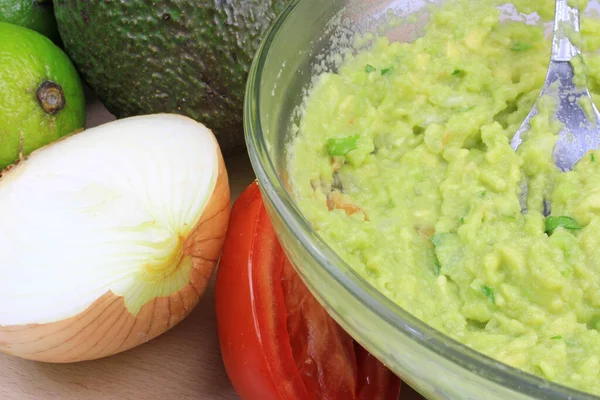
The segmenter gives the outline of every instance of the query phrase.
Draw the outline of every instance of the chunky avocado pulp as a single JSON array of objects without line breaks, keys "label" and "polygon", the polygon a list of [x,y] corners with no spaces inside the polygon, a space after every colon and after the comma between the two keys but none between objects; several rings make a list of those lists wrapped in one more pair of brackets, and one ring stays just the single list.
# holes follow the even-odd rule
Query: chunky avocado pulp
[{"label": "chunky avocado pulp", "polygon": [[[290,143],[288,169],[292,192],[302,212],[328,244],[357,271],[394,302],[437,329],[475,349],[508,364],[559,383],[600,395],[600,151],[587,154],[571,172],[561,173],[553,164],[552,151],[561,125],[551,120],[552,104],[545,101],[517,153],[510,146],[510,139],[531,109],[544,82],[552,43],[541,26],[515,21],[500,23],[499,1],[483,0],[473,1],[455,0],[438,7],[430,16],[423,36],[408,44],[377,38],[371,48],[348,59],[337,73],[321,73],[307,98],[297,137]],[[600,55],[590,53],[600,47],[600,22],[584,18],[579,43],[585,53],[584,59],[589,87],[598,100],[600,95]],[[542,18],[552,21],[554,1],[517,1],[515,5],[523,12],[537,11]],[[521,213],[521,182],[528,182],[527,214]],[[551,201],[551,217],[544,217],[544,197]]]}]

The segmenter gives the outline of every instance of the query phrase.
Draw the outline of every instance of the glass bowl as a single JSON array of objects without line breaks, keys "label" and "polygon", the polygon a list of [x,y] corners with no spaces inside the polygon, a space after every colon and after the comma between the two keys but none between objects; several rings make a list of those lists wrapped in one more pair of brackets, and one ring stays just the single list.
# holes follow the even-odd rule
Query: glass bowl
[{"label": "glass bowl", "polygon": [[[376,32],[397,40],[409,40],[417,35],[427,16],[424,10],[426,1],[420,0],[294,0],[277,19],[267,33],[251,67],[247,85],[244,114],[244,121],[248,150],[268,211],[284,249],[307,286],[333,317],[361,344],[416,390],[429,399],[464,399],[481,400],[504,399],[600,399],[595,396],[558,385],[508,366],[483,355],[433,329],[387,299],[339,258],[314,231],[298,210],[286,188],[286,146],[293,134],[293,126],[298,117],[298,109],[316,71],[323,67],[335,69],[336,57],[326,57],[334,47],[339,52],[355,32]],[[395,16],[411,13],[421,16],[410,23],[392,23]]]}]

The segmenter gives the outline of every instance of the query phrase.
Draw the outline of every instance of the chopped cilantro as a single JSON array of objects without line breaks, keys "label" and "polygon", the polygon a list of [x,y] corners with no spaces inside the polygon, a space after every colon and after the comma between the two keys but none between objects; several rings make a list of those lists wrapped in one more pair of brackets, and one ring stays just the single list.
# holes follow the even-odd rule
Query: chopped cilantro
[{"label": "chopped cilantro", "polygon": [[590,157],[591,162],[595,162],[595,156],[593,152],[592,154],[591,152]]},{"label": "chopped cilantro", "polygon": [[460,220],[460,222],[464,224],[465,222],[465,221],[464,217],[461,217]]},{"label": "chopped cilantro", "polygon": [[442,242],[442,240],[443,234],[435,234],[431,236],[430,240],[434,247],[435,247],[439,246]]},{"label": "chopped cilantro", "polygon": [[356,149],[358,146],[358,140],[361,135],[355,135],[350,137],[340,138],[332,138],[327,141],[327,148],[329,155],[334,156],[345,156],[349,152]]},{"label": "chopped cilantro", "polygon": [[451,75],[454,76],[461,75],[459,74],[463,73],[463,70],[459,69],[455,69],[452,73]]},{"label": "chopped cilantro", "polygon": [[512,51],[524,51],[530,49],[532,46],[530,44],[522,42],[516,41],[518,42],[514,42],[512,47],[511,48]]},{"label": "chopped cilantro", "polygon": [[381,70],[381,75],[385,75],[393,71],[393,67],[388,67]]},{"label": "chopped cilantro", "polygon": [[548,235],[552,234],[557,227],[562,227],[569,230],[577,230],[582,228],[575,220],[569,217],[565,216],[548,216],[545,221],[545,230]]},{"label": "chopped cilantro", "polygon": [[482,292],[491,302],[495,304],[495,297],[494,290],[488,286],[487,285],[483,285],[481,291],[482,289]]},{"label": "chopped cilantro", "polygon": [[440,275],[441,267],[440,263],[439,262],[436,257],[434,263],[434,267],[433,265],[435,275],[437,276]]},{"label": "chopped cilantro", "polygon": [[552,340],[558,340],[562,339],[562,336],[560,335],[556,335],[549,338]]},{"label": "chopped cilantro", "polygon": [[480,193],[481,197],[486,197],[487,193],[487,190],[484,190]]},{"label": "chopped cilantro", "polygon": [[366,64],[365,71],[365,72],[370,73],[376,71],[376,68],[369,64]]}]

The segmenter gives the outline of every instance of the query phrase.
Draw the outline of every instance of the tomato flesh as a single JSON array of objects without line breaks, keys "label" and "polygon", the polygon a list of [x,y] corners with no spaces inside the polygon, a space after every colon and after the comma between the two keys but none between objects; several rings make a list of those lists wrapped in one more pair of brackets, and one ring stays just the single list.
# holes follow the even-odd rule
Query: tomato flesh
[{"label": "tomato flesh", "polygon": [[356,400],[370,400],[374,399],[385,400],[397,400],[400,392],[401,385],[401,381],[379,362],[374,356],[369,353],[361,346],[355,342],[355,349],[357,360],[359,380],[356,395]]},{"label": "tomato flesh", "polygon": [[327,313],[310,292],[292,266],[280,245],[263,203],[256,181],[246,189],[235,203],[231,211],[228,231],[217,274],[215,296],[219,339],[225,368],[234,387],[243,400],[397,400],[400,390],[400,380],[371,355],[359,346]]},{"label": "tomato flesh", "polygon": [[357,381],[357,370],[353,339],[332,319],[309,291],[293,268],[290,262],[286,259],[283,264],[282,286],[287,314],[287,327],[296,366],[309,393],[314,394],[317,399],[353,399]]}]

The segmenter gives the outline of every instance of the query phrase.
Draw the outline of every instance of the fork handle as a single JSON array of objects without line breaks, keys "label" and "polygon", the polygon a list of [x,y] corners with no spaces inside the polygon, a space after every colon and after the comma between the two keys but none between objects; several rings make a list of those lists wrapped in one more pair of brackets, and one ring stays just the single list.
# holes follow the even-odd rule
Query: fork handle
[{"label": "fork handle", "polygon": [[568,5],[568,0],[556,0],[556,9],[554,13],[554,36],[552,39],[552,61],[569,61],[579,53],[579,51],[571,42],[565,33],[565,27],[575,32],[579,32],[579,10]]},{"label": "fork handle", "polygon": [[568,0],[556,0],[554,30],[551,61],[566,62],[570,61],[575,56],[579,54],[579,50],[573,45],[566,35],[565,28],[567,28],[575,32],[579,32],[580,30],[579,10],[568,5]]}]

